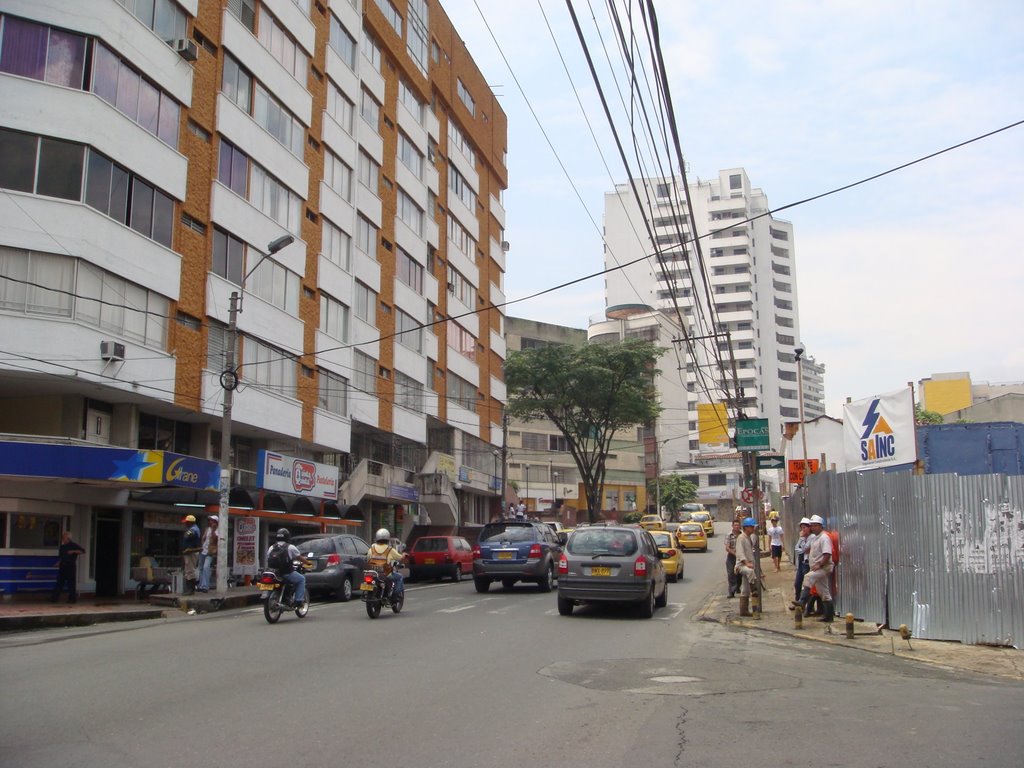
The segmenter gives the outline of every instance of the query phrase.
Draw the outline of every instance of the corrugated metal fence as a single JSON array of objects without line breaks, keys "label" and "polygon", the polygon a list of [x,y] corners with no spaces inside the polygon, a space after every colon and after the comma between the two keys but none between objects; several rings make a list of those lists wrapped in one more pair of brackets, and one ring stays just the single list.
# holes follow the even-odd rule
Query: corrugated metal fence
[{"label": "corrugated metal fence", "polygon": [[821,514],[840,535],[841,559],[838,569],[837,611],[893,627],[906,623],[916,637],[1024,648],[1024,476],[988,475],[969,476],[871,472],[838,474],[828,471],[811,477],[807,489],[798,489],[786,502],[782,518],[789,548],[798,536],[798,520],[805,515]]}]

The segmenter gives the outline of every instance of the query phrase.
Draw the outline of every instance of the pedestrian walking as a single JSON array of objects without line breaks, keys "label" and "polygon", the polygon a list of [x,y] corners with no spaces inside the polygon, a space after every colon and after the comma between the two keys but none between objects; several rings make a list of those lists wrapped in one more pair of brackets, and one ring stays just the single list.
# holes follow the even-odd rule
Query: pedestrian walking
[{"label": "pedestrian walking", "polygon": [[183,594],[188,595],[195,594],[197,583],[197,572],[199,555],[201,550],[201,534],[194,515],[188,514],[181,521],[186,527],[182,542],[182,551],[184,578],[185,582]]},{"label": "pedestrian walking", "polygon": [[810,519],[811,532],[814,538],[810,546],[808,557],[809,563],[809,570],[805,578],[800,600],[802,607],[806,607],[812,587],[818,592],[823,604],[823,615],[819,620],[830,624],[834,617],[834,604],[830,587],[830,576],[833,569],[832,556],[833,548],[831,536],[823,534],[824,520],[820,515],[812,515]]},{"label": "pedestrian walking", "polygon": [[778,514],[773,512],[774,517],[772,517],[769,525],[766,530],[769,540],[772,561],[773,561],[775,572],[780,572],[781,568],[781,559],[784,543],[784,530],[778,520]]},{"label": "pedestrian walking", "polygon": [[732,522],[731,532],[727,536],[725,541],[726,559],[726,566],[728,585],[728,597],[733,598],[740,588],[740,578],[736,572],[736,545],[737,539],[741,533],[741,527],[739,519]]},{"label": "pedestrian walking", "polygon": [[210,515],[207,521],[207,527],[203,534],[198,563],[199,580],[197,590],[204,593],[209,591],[211,571],[213,562],[216,556],[218,544],[218,535],[219,517],[215,515]]},{"label": "pedestrian walking", "polygon": [[58,548],[58,559],[56,563],[58,570],[56,582],[50,597],[50,603],[56,603],[62,590],[66,589],[68,593],[68,603],[73,604],[77,602],[77,560],[78,556],[85,553],[85,549],[73,541],[70,532],[65,531],[62,536],[62,541]]},{"label": "pedestrian walking", "polygon": [[808,560],[810,531],[810,519],[805,517],[800,520],[799,525],[800,534],[794,548],[794,562],[796,566],[796,572],[794,580],[794,601],[791,607],[794,608],[798,606],[805,576],[809,568]]},{"label": "pedestrian walking", "polygon": [[754,548],[757,544],[755,538],[757,524],[753,517],[747,517],[742,522],[742,532],[736,539],[736,558],[735,573],[742,578],[741,586],[739,612],[739,616],[752,616],[749,606],[752,587],[757,580],[756,567]]}]

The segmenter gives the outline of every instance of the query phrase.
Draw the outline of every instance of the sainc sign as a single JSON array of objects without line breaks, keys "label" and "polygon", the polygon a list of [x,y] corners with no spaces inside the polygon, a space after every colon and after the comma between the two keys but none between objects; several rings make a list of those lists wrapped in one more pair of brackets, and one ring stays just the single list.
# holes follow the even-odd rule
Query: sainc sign
[{"label": "sainc sign", "polygon": [[912,390],[907,389],[847,404],[844,407],[844,449],[848,470],[859,470],[913,463],[917,458]]}]

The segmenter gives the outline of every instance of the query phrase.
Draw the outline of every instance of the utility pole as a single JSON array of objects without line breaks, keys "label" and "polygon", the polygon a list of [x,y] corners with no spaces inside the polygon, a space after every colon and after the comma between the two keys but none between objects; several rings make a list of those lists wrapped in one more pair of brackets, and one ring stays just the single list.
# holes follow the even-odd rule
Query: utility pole
[{"label": "utility pole", "polygon": [[507,515],[506,505],[507,501],[507,481],[508,459],[508,416],[507,412],[503,412],[502,423],[502,432],[503,438],[501,452],[501,485],[500,492],[501,494],[499,507],[503,517]]}]

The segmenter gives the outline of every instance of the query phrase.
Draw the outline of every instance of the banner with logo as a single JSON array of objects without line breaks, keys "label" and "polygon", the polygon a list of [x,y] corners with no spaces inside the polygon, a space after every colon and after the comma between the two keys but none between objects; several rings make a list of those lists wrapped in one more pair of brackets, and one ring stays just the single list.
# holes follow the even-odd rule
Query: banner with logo
[{"label": "banner with logo", "polygon": [[259,527],[257,518],[232,516],[231,520],[234,526],[232,575],[256,576],[259,560],[257,551]]},{"label": "banner with logo", "polygon": [[336,501],[338,497],[339,485],[339,473],[337,467],[318,463],[265,450],[260,450],[258,456],[257,487],[265,489]]},{"label": "banner with logo", "polygon": [[913,394],[910,388],[846,404],[843,413],[844,450],[848,470],[854,471],[913,463],[918,459],[915,435]]}]

